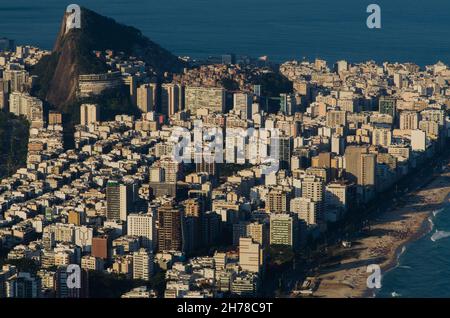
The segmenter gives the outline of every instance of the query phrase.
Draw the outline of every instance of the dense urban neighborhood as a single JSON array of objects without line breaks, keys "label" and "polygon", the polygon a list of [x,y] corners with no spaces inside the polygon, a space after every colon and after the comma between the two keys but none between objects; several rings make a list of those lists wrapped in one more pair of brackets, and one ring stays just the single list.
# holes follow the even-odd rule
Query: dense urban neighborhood
[{"label": "dense urban neighborhood", "polygon": [[[230,54],[198,60],[191,57],[173,57],[160,47],[138,38],[146,55],[117,48],[91,45],[82,30],[62,28],[56,47],[58,54],[32,46],[16,45],[12,39],[0,39],[0,298],[82,298],[95,297],[150,298],[187,298],[288,296],[314,293],[317,283],[310,268],[331,237],[345,247],[351,247],[351,240],[338,233],[347,225],[366,220],[365,211],[371,209],[400,183],[424,167],[446,149],[448,139],[450,95],[450,68],[442,62],[423,67],[410,63],[388,63],[308,60],[274,63],[267,57],[256,58]],[[67,52],[71,40],[86,46],[72,54]],[[76,72],[60,69],[63,60],[76,66]],[[155,63],[163,55],[168,63]],[[64,85],[61,95],[54,94]],[[119,33],[122,25],[113,27]]]}]

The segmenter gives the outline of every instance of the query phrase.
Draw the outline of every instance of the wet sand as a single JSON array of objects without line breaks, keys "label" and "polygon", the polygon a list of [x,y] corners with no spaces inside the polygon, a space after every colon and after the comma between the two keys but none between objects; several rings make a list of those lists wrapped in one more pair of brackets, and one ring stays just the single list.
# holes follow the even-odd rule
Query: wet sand
[{"label": "wet sand", "polygon": [[428,219],[433,212],[440,209],[444,203],[449,201],[450,187],[450,172],[445,172],[433,180],[424,188],[406,195],[403,199],[405,203],[401,206],[387,211],[372,221],[370,230],[366,231],[363,237],[354,240],[352,248],[339,248],[333,252],[333,257],[340,260],[340,264],[326,264],[321,266],[317,278],[321,280],[318,290],[314,293],[315,297],[339,298],[360,297],[372,297],[374,290],[367,289],[367,279],[371,273],[367,273],[367,266],[371,264],[378,264],[381,268],[383,274],[397,264],[399,255],[408,243],[417,239],[429,231],[430,227]]}]

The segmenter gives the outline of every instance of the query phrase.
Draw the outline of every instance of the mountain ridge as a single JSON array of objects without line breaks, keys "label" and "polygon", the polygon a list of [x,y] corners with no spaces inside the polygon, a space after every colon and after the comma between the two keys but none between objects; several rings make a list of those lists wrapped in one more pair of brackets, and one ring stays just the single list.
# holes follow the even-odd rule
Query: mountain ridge
[{"label": "mountain ridge", "polygon": [[136,57],[142,60],[158,74],[166,72],[180,72],[185,66],[184,62],[145,36],[136,28],[118,23],[113,19],[109,18],[83,7],[81,11],[81,28],[66,30],[66,25],[69,14],[64,14],[59,33],[56,40],[52,54],[43,58],[33,69],[32,73],[38,76],[38,83],[35,94],[55,108],[65,113],[70,111],[69,106],[75,101],[79,75],[102,73],[107,71],[107,65],[95,56],[93,52],[109,50],[123,52],[127,55]]}]

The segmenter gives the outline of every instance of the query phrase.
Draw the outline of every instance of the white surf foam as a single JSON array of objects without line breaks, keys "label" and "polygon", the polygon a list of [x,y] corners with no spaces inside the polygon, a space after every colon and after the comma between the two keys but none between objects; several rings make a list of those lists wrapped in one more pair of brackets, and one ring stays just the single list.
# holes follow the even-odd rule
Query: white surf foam
[{"label": "white surf foam", "polygon": [[437,231],[431,236],[431,240],[434,242],[435,242],[442,239],[450,237],[450,232],[442,231]]},{"label": "white surf foam", "polygon": [[395,291],[391,293],[391,295],[394,299],[395,298],[401,297],[401,295],[397,293]]},{"label": "white surf foam", "polygon": [[445,210],[446,209],[442,208],[440,209],[439,209],[435,211],[433,211],[433,216],[436,217],[437,215]]},{"label": "white surf foam", "polygon": [[432,218],[430,217],[429,216],[428,220],[430,224],[431,230],[434,229],[434,223]]},{"label": "white surf foam", "polygon": [[406,251],[407,250],[406,246],[403,246],[401,251],[399,255],[399,257],[403,255]]},{"label": "white surf foam", "polygon": [[408,269],[412,269],[412,267],[410,266],[405,265],[401,265],[397,267],[399,268]]}]

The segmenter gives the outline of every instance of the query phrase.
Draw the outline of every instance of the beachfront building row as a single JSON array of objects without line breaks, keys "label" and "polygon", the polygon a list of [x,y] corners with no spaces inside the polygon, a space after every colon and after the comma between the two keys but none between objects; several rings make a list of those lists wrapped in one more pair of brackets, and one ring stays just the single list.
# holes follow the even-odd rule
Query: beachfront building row
[{"label": "beachfront building row", "polygon": [[[237,65],[206,65],[174,75],[157,84],[144,75],[148,69],[139,60],[114,59],[114,53],[96,52],[113,64],[110,75],[82,78],[82,94],[96,94],[105,89],[129,85],[131,98],[142,112],[140,116],[118,115],[112,120],[102,121],[102,107],[95,104],[83,104],[80,108],[80,124],[75,127],[73,150],[64,147],[63,114],[56,112],[40,117],[38,100],[21,91],[20,78],[2,77],[2,93],[8,96],[8,109],[41,124],[31,125],[26,167],[0,181],[0,246],[7,251],[7,260],[28,259],[37,265],[39,273],[18,273],[14,267],[4,267],[0,273],[0,297],[84,297],[89,280],[83,280],[82,288],[72,294],[63,283],[64,269],[76,263],[87,276],[89,271],[101,271],[108,275],[121,274],[129,279],[149,282],[163,273],[167,286],[163,293],[141,288],[125,293],[122,297],[193,297],[258,296],[265,293],[262,287],[272,260],[277,251],[291,250],[295,253],[302,252],[308,242],[326,234],[330,224],[342,220],[351,211],[362,209],[444,148],[448,132],[447,108],[449,95],[450,70],[439,64],[422,70],[409,64],[339,63],[335,70],[330,70],[324,60],[283,63],[279,70],[292,84],[293,89],[276,96],[266,96],[269,90],[256,84],[263,71],[277,74],[277,70],[263,70],[258,65],[244,69]],[[203,153],[204,147],[190,153],[191,159],[202,158],[191,163],[177,161],[173,154],[178,145],[172,133],[182,127],[193,139],[197,120],[207,127],[222,132],[224,162],[209,160],[214,153]],[[232,134],[233,129],[251,129],[260,137],[269,129],[279,132],[274,138],[238,138]],[[278,169],[265,173],[266,151],[275,151],[280,164]],[[19,59],[12,53],[5,57],[4,69],[14,68]],[[221,85],[226,81],[235,83],[232,87]]]}]

